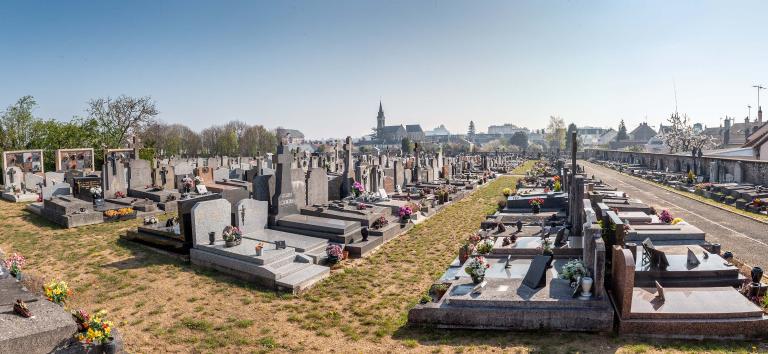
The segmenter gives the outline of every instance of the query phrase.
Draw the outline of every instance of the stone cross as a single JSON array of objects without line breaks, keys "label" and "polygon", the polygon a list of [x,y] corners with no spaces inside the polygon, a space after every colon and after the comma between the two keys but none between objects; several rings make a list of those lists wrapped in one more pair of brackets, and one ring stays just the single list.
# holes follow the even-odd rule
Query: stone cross
[{"label": "stone cross", "polygon": [[166,181],[166,176],[168,172],[167,168],[164,165],[160,170],[161,180],[162,186],[165,186],[167,182]]},{"label": "stone cross", "polygon": [[17,173],[15,169],[11,168],[10,168],[7,173],[9,176],[9,181],[11,184],[15,183],[15,179],[14,177],[16,173]]}]

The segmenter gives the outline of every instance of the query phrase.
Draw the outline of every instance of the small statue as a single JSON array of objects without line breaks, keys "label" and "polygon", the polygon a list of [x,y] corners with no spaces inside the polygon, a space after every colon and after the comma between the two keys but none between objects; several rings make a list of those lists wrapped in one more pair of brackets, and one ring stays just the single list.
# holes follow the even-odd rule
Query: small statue
[{"label": "small statue", "polygon": [[31,312],[27,306],[21,299],[17,299],[15,305],[14,303],[13,308],[14,312],[21,316],[25,318],[29,318],[33,316]]}]

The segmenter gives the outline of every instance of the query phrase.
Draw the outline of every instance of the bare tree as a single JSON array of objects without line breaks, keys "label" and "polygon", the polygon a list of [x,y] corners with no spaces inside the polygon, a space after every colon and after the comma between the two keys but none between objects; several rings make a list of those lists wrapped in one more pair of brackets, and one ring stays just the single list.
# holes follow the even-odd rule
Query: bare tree
[{"label": "bare tree", "polygon": [[561,117],[550,116],[549,122],[546,131],[545,139],[549,145],[550,149],[563,149],[565,142],[566,130],[564,121]]},{"label": "bare tree", "polygon": [[149,96],[138,98],[122,95],[114,99],[108,97],[89,100],[87,112],[91,118],[97,120],[103,144],[107,147],[115,147],[124,146],[130,135],[140,132],[142,128],[151,123],[154,118],[158,113],[154,103]]}]

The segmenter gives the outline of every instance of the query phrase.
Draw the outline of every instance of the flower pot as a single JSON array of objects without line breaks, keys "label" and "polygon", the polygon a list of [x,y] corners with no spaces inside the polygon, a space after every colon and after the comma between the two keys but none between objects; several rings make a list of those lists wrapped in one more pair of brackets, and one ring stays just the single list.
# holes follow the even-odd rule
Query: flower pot
[{"label": "flower pot", "polygon": [[255,249],[255,256],[262,256],[263,254],[263,249]]},{"label": "flower pot", "polygon": [[342,253],[342,259],[349,259],[349,252],[348,250],[344,250]]},{"label": "flower pot", "polygon": [[110,339],[109,341],[103,344],[102,345],[103,353],[108,354],[115,354],[117,351],[117,346],[114,340]]},{"label": "flower pot", "polygon": [[328,263],[331,264],[335,264],[339,262],[339,258],[336,256],[328,256]]},{"label": "flower pot", "polygon": [[472,280],[474,284],[480,284],[484,279],[484,275],[480,276],[481,275],[473,275],[475,274],[471,275]]},{"label": "flower pot", "polygon": [[225,247],[228,248],[233,247],[237,245],[237,242],[233,240],[234,241],[225,241]]},{"label": "flower pot", "polygon": [[469,250],[465,247],[460,247],[459,252],[459,258],[460,264],[462,264],[466,262],[469,256]]},{"label": "flower pot", "polygon": [[584,277],[582,278],[581,279],[581,294],[580,299],[584,299],[585,300],[591,298],[592,294],[591,295],[591,290],[593,283],[593,279],[590,277]]},{"label": "flower pot", "polygon": [[540,205],[537,204],[532,206],[532,212],[533,214],[537,214],[540,213],[541,208]]}]

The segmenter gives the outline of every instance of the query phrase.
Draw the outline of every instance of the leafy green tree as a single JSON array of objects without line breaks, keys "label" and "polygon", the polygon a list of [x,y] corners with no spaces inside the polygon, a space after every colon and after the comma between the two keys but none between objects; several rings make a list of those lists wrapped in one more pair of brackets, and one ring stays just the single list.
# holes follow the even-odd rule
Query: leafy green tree
[{"label": "leafy green tree", "polygon": [[4,111],[0,117],[0,147],[5,150],[12,150],[29,148],[32,140],[35,134],[33,128],[34,125],[37,120],[32,113],[33,110],[38,104],[32,96],[27,95],[22,97],[14,104],[10,106]]},{"label": "leafy green tree", "polygon": [[521,149],[525,149],[527,148],[529,143],[528,139],[528,135],[524,132],[522,131],[518,131],[513,134],[510,138],[510,144],[518,147]]},{"label": "leafy green tree", "polygon": [[623,119],[620,122],[615,140],[618,141],[628,140],[629,138],[628,134],[627,133],[627,129]]},{"label": "leafy green tree", "polygon": [[404,137],[401,141],[401,149],[404,155],[405,154],[409,154],[413,152],[414,146],[413,142],[408,137]]}]

